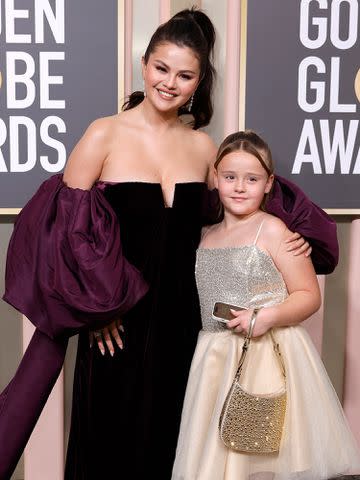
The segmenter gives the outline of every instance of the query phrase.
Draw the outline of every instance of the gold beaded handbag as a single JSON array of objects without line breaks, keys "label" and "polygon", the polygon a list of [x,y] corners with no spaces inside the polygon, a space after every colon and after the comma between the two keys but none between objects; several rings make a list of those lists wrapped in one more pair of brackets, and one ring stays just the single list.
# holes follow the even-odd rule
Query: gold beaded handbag
[{"label": "gold beaded handbag", "polygon": [[[240,383],[240,376],[249,345],[259,308],[254,310],[250,322],[249,332],[245,339],[238,368],[231,387],[223,405],[220,417],[219,426],[220,438],[228,448],[239,452],[263,454],[278,452],[280,445],[286,408],[286,382],[283,390],[274,394],[251,394],[244,390]],[[286,380],[285,367],[278,344],[271,329],[269,332],[277,358],[285,381]]]}]

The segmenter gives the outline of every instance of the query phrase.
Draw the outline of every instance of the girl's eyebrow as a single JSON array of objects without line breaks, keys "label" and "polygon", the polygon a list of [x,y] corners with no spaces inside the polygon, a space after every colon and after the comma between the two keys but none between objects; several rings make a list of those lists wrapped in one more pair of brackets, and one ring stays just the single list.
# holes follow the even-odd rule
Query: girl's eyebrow
[{"label": "girl's eyebrow", "polygon": [[[258,176],[262,176],[262,173],[245,172],[245,174],[249,175]],[[236,174],[236,171],[226,170],[228,171],[222,171],[223,174]]]},{"label": "girl's eyebrow", "polygon": [[[160,64],[168,69],[170,68],[166,63],[159,59],[155,59],[154,61],[160,63]],[[181,70],[178,72],[183,73],[189,73],[195,75],[196,75],[196,72],[195,72],[191,70]]]}]

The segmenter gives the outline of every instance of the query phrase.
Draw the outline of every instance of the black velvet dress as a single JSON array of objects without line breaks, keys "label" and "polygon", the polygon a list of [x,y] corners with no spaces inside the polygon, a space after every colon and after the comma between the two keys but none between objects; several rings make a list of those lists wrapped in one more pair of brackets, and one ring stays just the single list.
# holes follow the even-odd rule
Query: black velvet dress
[{"label": "black velvet dress", "polygon": [[200,325],[200,313],[194,275],[195,254],[203,224],[208,191],[206,183],[180,183],[176,185],[172,208],[165,207],[160,184],[136,182],[105,185],[104,194],[119,218],[124,256],[142,272],[150,287],[145,297],[124,316],[124,351],[117,348],[114,357],[101,355],[97,347],[90,349],[87,332],[80,334],[75,374],[72,419],[65,478],[69,480],[130,479],[152,478],[170,480],[174,458],[182,405],[188,373]]}]

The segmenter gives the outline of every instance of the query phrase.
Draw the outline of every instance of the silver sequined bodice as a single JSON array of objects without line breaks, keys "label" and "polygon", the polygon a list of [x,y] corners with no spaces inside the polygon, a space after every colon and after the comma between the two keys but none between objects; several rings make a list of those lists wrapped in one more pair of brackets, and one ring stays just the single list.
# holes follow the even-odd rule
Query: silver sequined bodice
[{"label": "silver sequined bodice", "polygon": [[200,302],[203,329],[209,331],[223,331],[227,326],[211,318],[215,301],[252,308],[262,306],[270,306],[284,301],[288,294],[283,278],[269,255],[254,244],[238,247],[208,249],[204,248],[197,249],[196,268],[196,279]]}]

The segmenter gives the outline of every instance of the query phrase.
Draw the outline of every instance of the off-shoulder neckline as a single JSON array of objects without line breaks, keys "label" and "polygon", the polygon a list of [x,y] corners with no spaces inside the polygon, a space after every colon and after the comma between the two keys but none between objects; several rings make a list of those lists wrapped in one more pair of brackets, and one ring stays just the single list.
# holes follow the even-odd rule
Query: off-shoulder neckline
[{"label": "off-shoulder neckline", "polygon": [[197,181],[179,182],[175,182],[174,187],[174,191],[172,197],[172,204],[168,205],[165,199],[164,192],[161,182],[151,182],[138,180],[130,181],[125,181],[115,182],[103,180],[98,180],[95,182],[95,186],[99,187],[108,185],[118,187],[116,186],[129,185],[140,185],[144,186],[157,187],[161,192],[163,203],[164,208],[169,209],[169,210],[173,209],[176,201],[176,197],[177,189],[181,187],[192,185],[202,185],[208,188],[207,181]]}]

